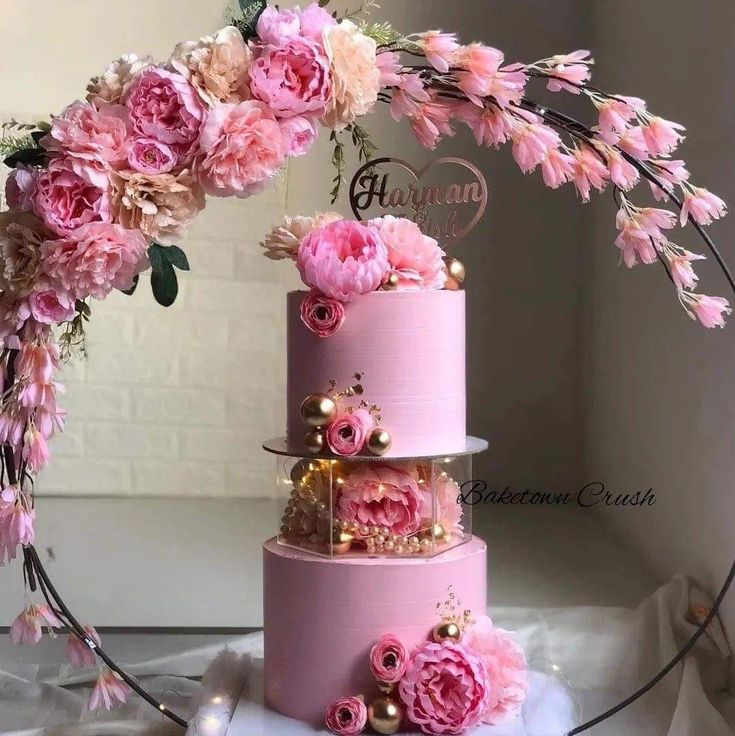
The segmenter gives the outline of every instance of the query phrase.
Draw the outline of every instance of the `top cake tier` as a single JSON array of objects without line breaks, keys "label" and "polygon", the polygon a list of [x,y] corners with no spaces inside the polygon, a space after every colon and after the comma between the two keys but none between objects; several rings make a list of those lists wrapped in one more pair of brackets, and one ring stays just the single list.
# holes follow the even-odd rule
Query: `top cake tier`
[{"label": "top cake tier", "polygon": [[288,294],[288,355],[287,436],[289,446],[296,452],[308,452],[304,439],[309,430],[301,415],[301,405],[309,395],[333,393],[360,382],[360,400],[377,409],[380,426],[390,433],[391,445],[384,457],[420,457],[463,452],[466,446],[465,333],[465,292],[429,290],[425,291],[379,291],[364,295],[344,305],[345,317],[343,327],[327,338],[322,338],[307,328],[301,318],[302,301],[309,295],[305,290]]}]

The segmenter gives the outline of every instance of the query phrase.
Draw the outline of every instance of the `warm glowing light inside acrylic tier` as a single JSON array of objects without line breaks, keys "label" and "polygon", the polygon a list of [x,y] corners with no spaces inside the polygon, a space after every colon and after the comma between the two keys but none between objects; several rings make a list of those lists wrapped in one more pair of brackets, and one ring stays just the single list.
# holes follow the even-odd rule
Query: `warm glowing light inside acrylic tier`
[{"label": "warm glowing light inside acrylic tier", "polygon": [[278,458],[277,499],[280,531],[277,538],[279,543],[321,556],[364,556],[375,557],[396,556],[417,558],[439,554],[472,538],[471,508],[462,502],[463,489],[471,480],[471,455],[424,460],[372,461],[367,462],[355,459]]}]

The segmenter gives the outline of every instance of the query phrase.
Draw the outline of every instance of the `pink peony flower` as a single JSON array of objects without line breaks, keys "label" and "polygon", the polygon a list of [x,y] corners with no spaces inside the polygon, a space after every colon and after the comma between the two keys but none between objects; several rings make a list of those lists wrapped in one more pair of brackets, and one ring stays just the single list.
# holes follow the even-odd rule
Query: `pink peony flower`
[{"label": "pink peony flower", "polygon": [[246,101],[239,104],[219,104],[212,109],[200,139],[201,152],[197,161],[199,178],[207,193],[214,196],[230,196],[247,197],[256,191],[263,183],[274,175],[285,160],[285,148],[278,122],[266,104],[258,101]]},{"label": "pink peony flower", "polygon": [[369,224],[378,234],[388,251],[388,259],[391,272],[399,276],[399,290],[419,290],[442,289],[446,283],[447,275],[443,260],[444,253],[436,240],[423,234],[419,226],[410,220],[389,215],[384,217],[372,220]]},{"label": "pink peony flower", "polygon": [[554,92],[566,91],[576,95],[580,93],[579,87],[589,80],[590,76],[589,66],[592,62],[590,58],[590,52],[586,50],[579,50],[568,54],[553,56],[548,72],[554,76],[547,82],[547,90]]},{"label": "pink peony flower", "polygon": [[459,47],[456,34],[452,33],[446,33],[439,31],[429,31],[418,35],[418,43],[428,62],[438,71],[442,73],[447,73],[454,62],[455,57]]},{"label": "pink peony flower", "polygon": [[341,414],[327,429],[327,442],[331,451],[335,454],[347,457],[354,456],[360,453],[375,425],[373,417],[367,410],[361,408],[354,411]]},{"label": "pink peony flower", "polygon": [[685,131],[684,126],[674,122],[669,121],[657,116],[652,116],[645,125],[641,127],[641,132],[648,152],[653,155],[666,155],[675,150],[684,137],[679,131]]},{"label": "pink peony flower", "polygon": [[355,736],[363,732],[367,723],[367,709],[362,697],[342,698],[327,708],[325,716],[326,727],[337,736]]},{"label": "pink peony flower", "polygon": [[291,40],[282,46],[266,46],[250,68],[251,92],[254,97],[266,103],[278,117],[287,118],[299,115],[309,114],[320,116],[324,113],[331,94],[331,85],[329,71],[330,63],[323,48],[314,41],[300,38]]},{"label": "pink peony flower", "polygon": [[680,293],[680,297],[685,307],[693,319],[697,319],[703,326],[709,329],[716,327],[725,327],[724,315],[730,315],[732,311],[727,300],[720,297],[715,297],[686,293]]},{"label": "pink peony flower", "polygon": [[302,10],[297,7],[295,11],[299,19],[301,28],[300,35],[307,38],[321,42],[326,29],[334,26],[338,23],[327,10],[319,6],[317,3],[313,2]]},{"label": "pink peony flower", "polygon": [[126,702],[131,690],[127,684],[115,673],[109,669],[105,669],[100,675],[96,682],[87,706],[90,711],[98,710],[102,705],[108,711]]},{"label": "pink peony flower", "polygon": [[300,312],[302,321],[309,330],[321,338],[326,338],[336,333],[343,325],[345,318],[345,310],[343,304],[339,301],[325,296],[315,291],[310,294],[303,299]]},{"label": "pink peony flower", "polygon": [[488,708],[491,686],[484,666],[481,660],[462,646],[451,642],[425,644],[416,651],[406,673],[399,686],[399,692],[406,709],[408,719],[428,734],[459,734],[478,725]]},{"label": "pink peony flower", "polygon": [[29,296],[29,304],[33,318],[38,322],[51,325],[58,324],[71,320],[76,312],[74,300],[65,293],[54,289],[47,289],[34,292]]},{"label": "pink peony flower", "polygon": [[308,117],[297,116],[292,118],[282,119],[279,123],[284,145],[284,152],[287,157],[297,157],[305,155],[309,152],[318,135],[318,128],[316,122]]},{"label": "pink peony flower", "polygon": [[282,9],[269,5],[261,14],[258,20],[256,28],[258,39],[261,44],[279,46],[299,37],[301,30],[301,22],[298,12],[294,10]]},{"label": "pink peony flower", "polygon": [[18,616],[11,625],[10,632],[10,639],[15,644],[36,644],[42,639],[42,627],[46,626],[50,635],[54,635],[52,629],[61,627],[63,624],[50,607],[44,604],[30,604]]},{"label": "pink peony flower", "polygon": [[609,175],[606,165],[594,149],[584,145],[574,151],[574,171],[573,178],[575,186],[584,203],[590,200],[590,193],[593,186],[599,193],[605,189]]},{"label": "pink peony flower", "polygon": [[8,175],[5,186],[5,197],[8,207],[13,210],[17,210],[23,212],[30,212],[33,208],[33,197],[35,192],[37,173],[34,169],[23,165],[19,165]]},{"label": "pink peony flower", "polygon": [[413,474],[383,463],[369,463],[360,465],[345,481],[337,504],[336,515],[342,521],[355,522],[359,525],[386,527],[391,535],[408,536],[417,532],[421,527],[422,520],[427,519],[431,516],[431,497],[429,492],[421,488]]},{"label": "pink peony flower", "polygon": [[107,173],[94,163],[77,158],[63,156],[52,159],[46,169],[42,170],[37,179],[35,193],[33,199],[35,212],[42,220],[48,229],[62,236],[88,223],[98,222],[111,223],[109,188],[109,179]]},{"label": "pink peony flower", "polygon": [[[66,646],[66,655],[67,659],[73,668],[81,669],[89,667],[94,667],[97,663],[97,659],[94,653],[94,649],[74,635],[69,633]],[[101,646],[101,640],[98,634],[94,628],[90,626],[85,626],[84,629],[87,639],[96,647]]]},{"label": "pink peony flower", "polygon": [[42,246],[42,260],[47,274],[75,299],[83,299],[89,296],[102,300],[113,289],[125,290],[131,287],[135,275],[147,267],[146,242],[142,234],[136,230],[127,230],[119,225],[93,223],[83,226],[65,238],[45,241]]},{"label": "pink peony flower", "polygon": [[389,268],[387,247],[375,232],[361,223],[343,220],[331,223],[309,234],[300,244],[297,259],[298,267],[304,282],[326,295],[342,301],[352,301],[356,296],[374,291],[381,285]]},{"label": "pink peony flower", "polygon": [[713,221],[724,217],[727,213],[727,205],[722,199],[704,188],[698,187],[692,187],[685,195],[680,220],[683,227],[690,218],[700,225],[705,226],[710,225]]},{"label": "pink peony flower", "polygon": [[135,138],[131,143],[128,155],[128,163],[133,170],[148,175],[156,175],[170,172],[178,164],[178,156],[170,146],[153,138]]},{"label": "pink peony flower", "polygon": [[695,289],[699,278],[691,265],[693,261],[701,260],[705,260],[705,256],[693,253],[683,249],[681,252],[675,252],[667,253],[670,274],[677,288],[682,289]]},{"label": "pink peony flower", "polygon": [[528,691],[528,678],[526,658],[522,648],[516,643],[508,632],[494,627],[491,620],[486,616],[482,616],[467,629],[462,637],[461,644],[481,659],[487,672],[489,686],[489,700],[482,718],[483,722],[494,726],[502,724],[518,716]]},{"label": "pink peony flower", "polygon": [[159,68],[151,68],[140,73],[125,94],[124,100],[129,112],[135,131],[140,135],[173,146],[180,158],[187,159],[192,152],[197,141],[205,118],[205,109],[195,89],[182,75]]},{"label": "pink peony flower", "polygon": [[402,642],[396,637],[390,634],[382,637],[372,648],[370,654],[370,662],[371,672],[379,682],[389,684],[398,683],[404,676],[410,659],[408,651]]},{"label": "pink peony flower", "polygon": [[67,107],[60,115],[53,118],[50,133],[42,139],[41,144],[46,150],[69,155],[86,160],[115,165],[125,161],[127,154],[127,141],[130,121],[127,109],[121,105],[103,104],[98,108],[89,103],[77,101]]}]

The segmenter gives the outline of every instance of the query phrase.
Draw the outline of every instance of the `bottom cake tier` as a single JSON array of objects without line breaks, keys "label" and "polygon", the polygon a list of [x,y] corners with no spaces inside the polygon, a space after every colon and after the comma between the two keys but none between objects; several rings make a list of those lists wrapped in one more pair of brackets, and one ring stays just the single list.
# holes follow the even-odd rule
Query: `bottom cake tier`
[{"label": "bottom cake tier", "polygon": [[368,665],[371,647],[385,634],[393,634],[410,650],[426,641],[438,620],[438,609],[447,604],[481,615],[486,611],[486,544],[474,536],[470,541],[441,555],[426,559],[325,559],[269,541],[264,544],[264,668],[266,706],[285,715],[317,726],[323,724],[326,708],[340,698],[362,694],[369,698],[377,686]]}]

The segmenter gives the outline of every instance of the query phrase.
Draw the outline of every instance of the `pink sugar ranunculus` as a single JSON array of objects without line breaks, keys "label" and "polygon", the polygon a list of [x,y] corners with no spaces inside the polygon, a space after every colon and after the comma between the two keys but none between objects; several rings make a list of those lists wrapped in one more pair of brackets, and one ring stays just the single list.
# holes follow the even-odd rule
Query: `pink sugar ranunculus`
[{"label": "pink sugar ranunculus", "polygon": [[290,118],[282,119],[279,122],[285,149],[285,155],[290,158],[306,155],[310,150],[318,135],[318,127],[315,121],[311,118],[300,116]]},{"label": "pink sugar ranunculus", "polygon": [[417,224],[408,219],[391,215],[373,220],[368,224],[378,232],[387,249],[391,271],[399,277],[399,290],[418,290],[441,289],[446,285],[447,275],[443,260],[444,253],[435,239],[425,235]]},{"label": "pink sugar ranunculus", "polygon": [[86,102],[76,101],[68,106],[60,115],[53,118],[50,133],[42,139],[41,144],[46,150],[66,154],[91,161],[115,165],[125,161],[127,154],[127,144],[130,121],[127,109],[123,105],[103,104],[98,108]]},{"label": "pink sugar ranunculus", "polygon": [[74,300],[65,292],[50,288],[33,292],[29,298],[29,305],[33,318],[38,322],[51,325],[65,322],[73,318],[76,312]]},{"label": "pink sugar ranunculus", "polygon": [[490,692],[487,709],[483,716],[483,722],[493,725],[500,725],[518,716],[528,693],[528,674],[526,658],[523,650],[508,632],[494,627],[492,621],[486,616],[482,616],[470,625],[462,636],[462,644],[481,659],[487,672],[490,685]]},{"label": "pink sugar ranunculus", "polygon": [[254,97],[266,103],[278,117],[285,118],[307,114],[318,116],[322,115],[330,98],[331,86],[329,71],[330,62],[323,48],[315,42],[304,38],[289,40],[284,46],[266,46],[250,68],[251,92]]},{"label": "pink sugar ranunculus", "polygon": [[13,210],[24,212],[30,212],[33,208],[33,197],[35,192],[36,180],[38,175],[37,171],[29,167],[23,165],[19,165],[8,175],[5,186],[5,197],[8,207]]},{"label": "pink sugar ranunculus", "polygon": [[192,153],[199,136],[201,127],[206,115],[204,107],[195,89],[182,75],[159,68],[151,68],[139,74],[126,93],[124,99],[130,115],[134,129],[139,135],[150,138],[174,147],[180,158],[185,159]]},{"label": "pink sugar ranunculus", "polygon": [[134,276],[147,267],[146,240],[139,230],[128,230],[117,224],[91,223],[80,228],[64,238],[45,241],[41,247],[42,264],[46,273],[75,299],[83,299],[89,296],[102,300],[113,289],[125,290],[131,287]]},{"label": "pink sugar ranunculus", "polygon": [[303,281],[309,286],[317,289],[326,295],[342,301],[352,301],[359,295],[377,290],[383,281],[389,269],[387,248],[375,231],[358,222],[345,220],[332,223],[309,234],[301,243],[298,250],[297,263]]},{"label": "pink sugar ranunculus", "polygon": [[318,292],[312,292],[302,300],[300,311],[301,320],[308,329],[320,338],[326,338],[336,333],[342,326],[345,320],[345,309],[343,304],[339,301],[323,295]]},{"label": "pink sugar ranunculus", "polygon": [[408,651],[403,643],[393,635],[389,634],[382,637],[372,648],[370,654],[370,663],[371,671],[379,682],[390,684],[398,683],[405,674],[410,659]]},{"label": "pink sugar ranunculus", "polygon": [[419,485],[415,476],[401,469],[382,463],[370,463],[361,465],[349,475],[342,487],[335,514],[340,520],[355,522],[359,525],[386,527],[391,535],[406,536],[416,533],[421,527],[422,521],[431,517],[431,495]]},{"label": "pink sugar ranunculus", "polygon": [[170,172],[177,165],[178,157],[173,149],[168,145],[150,138],[139,137],[131,141],[128,154],[128,163],[134,171],[153,176]]},{"label": "pink sugar ranunculus", "polygon": [[200,154],[196,163],[196,169],[201,184],[209,195],[247,197],[254,193],[270,178],[276,173],[285,160],[284,143],[277,120],[268,107],[262,102],[252,100],[234,104],[219,104],[214,106],[202,131],[200,142]]},{"label": "pink sugar ranunculus", "polygon": [[325,724],[330,731],[338,736],[356,736],[364,731],[367,724],[367,708],[364,701],[361,697],[351,697],[340,699],[326,709]]},{"label": "pink sugar ranunculus", "polygon": [[461,645],[451,642],[440,643],[428,643],[419,648],[414,654],[404,677],[399,684],[399,694],[406,708],[407,718],[428,734],[459,734],[478,725],[487,708],[490,689],[487,672],[481,660]]},{"label": "pink sugar ranunculus", "polygon": [[334,454],[346,457],[354,456],[360,453],[375,425],[373,417],[367,410],[361,408],[351,412],[345,412],[337,417],[327,430],[326,437],[330,449]]},{"label": "pink sugar ranunculus", "polygon": [[37,178],[33,199],[35,212],[41,219],[49,230],[60,235],[64,235],[85,224],[95,222],[109,223],[111,219],[108,175],[99,164],[70,156],[62,156],[51,159],[46,169],[42,170]]}]

